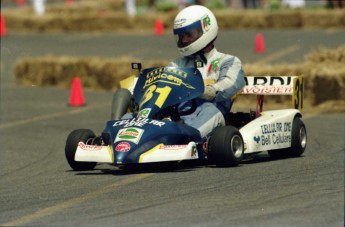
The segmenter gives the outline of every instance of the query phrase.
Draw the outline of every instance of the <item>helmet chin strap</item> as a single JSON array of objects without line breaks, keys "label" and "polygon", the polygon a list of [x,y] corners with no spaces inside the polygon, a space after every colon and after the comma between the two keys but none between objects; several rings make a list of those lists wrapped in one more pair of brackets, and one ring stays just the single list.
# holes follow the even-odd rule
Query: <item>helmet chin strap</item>
[{"label": "helmet chin strap", "polygon": [[197,52],[191,55],[191,56],[196,57],[199,55],[201,60],[206,64],[207,64],[207,60],[204,54],[206,53],[205,49],[206,50],[208,47],[212,46],[209,51],[207,51],[208,52],[214,48],[214,41],[215,41],[217,37],[214,39],[208,44],[203,48]]},{"label": "helmet chin strap", "polygon": [[193,55],[196,59],[198,55],[200,58],[204,63],[205,64],[207,64],[207,60],[204,54],[204,51],[202,50],[200,51],[196,52],[198,53],[193,54]]},{"label": "helmet chin strap", "polygon": [[205,49],[209,47],[211,44],[212,46],[211,50],[212,49],[214,48],[213,42],[211,43],[210,43],[205,47],[191,56],[195,57],[200,56],[200,59],[206,64],[207,64],[207,60],[204,54],[206,53]]}]

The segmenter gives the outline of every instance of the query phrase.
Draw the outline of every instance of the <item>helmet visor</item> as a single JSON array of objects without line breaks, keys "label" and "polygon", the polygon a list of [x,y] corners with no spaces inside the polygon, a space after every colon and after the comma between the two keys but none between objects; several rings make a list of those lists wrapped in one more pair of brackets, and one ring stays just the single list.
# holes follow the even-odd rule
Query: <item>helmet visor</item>
[{"label": "helmet visor", "polygon": [[203,35],[203,31],[201,21],[197,21],[185,27],[183,27],[174,29],[174,34],[177,44],[178,48],[183,48],[191,44],[197,40]]}]

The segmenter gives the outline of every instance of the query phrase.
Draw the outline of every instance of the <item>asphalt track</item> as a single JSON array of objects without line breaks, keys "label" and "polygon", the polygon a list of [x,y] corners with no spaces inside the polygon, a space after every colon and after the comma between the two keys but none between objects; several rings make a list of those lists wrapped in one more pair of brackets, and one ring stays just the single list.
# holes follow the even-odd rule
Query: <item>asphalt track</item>
[{"label": "asphalt track", "polygon": [[[158,37],[145,33],[136,35],[124,34],[81,34],[29,35],[11,34],[1,39],[1,72],[0,177],[0,226],[271,226],[344,226],[344,137],[345,119],[342,113],[316,115],[310,112],[305,113],[304,121],[308,129],[309,143],[304,157],[272,161],[265,152],[235,168],[216,168],[212,166],[201,166],[194,163],[185,163],[147,166],[129,171],[123,171],[108,165],[98,165],[95,171],[79,172],[71,171],[64,157],[65,140],[69,132],[78,128],[90,128],[99,134],[110,115],[112,92],[85,92],[87,106],[74,108],[68,106],[69,89],[45,88],[35,86],[23,87],[16,85],[12,70],[14,63],[21,57],[56,55],[115,57],[127,55],[145,59],[171,59],[178,56],[171,36]],[[258,55],[253,53],[254,36],[259,31],[227,31],[220,34],[218,41],[218,49],[239,56],[243,62],[280,63],[302,62],[304,54],[321,47],[336,47],[344,43],[345,31],[328,29],[324,31],[303,31],[297,30],[263,31],[266,44],[266,54]]]}]

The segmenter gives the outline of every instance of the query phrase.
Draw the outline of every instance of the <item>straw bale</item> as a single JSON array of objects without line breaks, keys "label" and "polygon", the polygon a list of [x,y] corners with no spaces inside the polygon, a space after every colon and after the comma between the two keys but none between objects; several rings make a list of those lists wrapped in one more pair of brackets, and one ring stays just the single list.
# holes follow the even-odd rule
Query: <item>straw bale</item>
[{"label": "straw bale", "polygon": [[[53,86],[68,88],[73,77],[77,76],[81,78],[86,89],[99,90],[112,90],[119,87],[119,81],[131,75],[135,75],[138,72],[131,70],[130,63],[135,62],[142,62],[142,60],[129,57],[124,57],[117,59],[93,57],[84,58],[57,56],[46,56],[35,58],[24,58],[19,60],[15,65],[14,72],[17,82],[24,85]],[[318,105],[331,100],[345,100],[345,81],[344,46],[334,49],[328,49],[320,50],[310,54],[305,57],[305,62],[298,64],[284,64],[274,65],[244,64],[243,66],[246,76],[259,76],[269,75],[273,76],[286,75],[304,75],[305,81],[305,97],[311,105]],[[168,65],[168,61],[163,60],[159,61],[144,61],[144,68]],[[290,97],[286,96],[275,96],[270,99],[280,102],[290,101]]]},{"label": "straw bale", "polygon": [[326,101],[317,106],[319,112],[327,113],[338,112],[345,112],[345,100],[328,100],[330,101]]},{"label": "straw bale", "polygon": [[295,11],[284,11],[282,12],[272,12],[266,15],[268,23],[266,27],[273,28],[290,28],[301,27],[302,23],[301,19],[301,15],[299,12]]},{"label": "straw bale", "polygon": [[[257,11],[259,12],[253,11],[248,11],[250,12],[243,14],[242,12],[240,23],[238,24],[239,28],[260,28],[267,27],[267,22],[268,24],[267,17],[262,13],[264,12]],[[232,20],[232,17],[228,15],[229,20]]]},{"label": "straw bale", "polygon": [[223,29],[236,28],[234,29],[251,28],[265,28],[269,26],[269,18],[267,13],[263,11],[257,11],[249,10],[247,11],[217,11],[216,10],[215,15],[217,19],[219,27]]},{"label": "straw bale", "polygon": [[324,10],[304,11],[304,12],[300,14],[301,18],[302,26],[308,28],[319,28],[340,27],[345,27],[345,11],[341,9],[339,10],[336,9],[332,10]]},{"label": "straw bale", "polygon": [[[95,90],[110,90],[118,87],[119,81],[135,73],[131,69],[130,63],[134,62],[138,62],[138,60],[130,57],[123,57],[118,59],[90,57],[86,58],[64,57],[44,56],[46,57],[30,58],[24,58],[19,60],[14,67],[14,72],[16,76],[16,80],[19,84],[26,85],[49,86],[55,86],[63,88],[68,88],[73,77],[77,76],[81,78],[85,87],[85,88]],[[164,61],[148,61],[145,65],[147,67],[160,66],[168,64]]]},{"label": "straw bale", "polygon": [[334,62],[345,63],[345,45],[342,45],[337,48],[333,49],[322,48],[312,53],[308,54],[305,56],[305,60],[308,62],[315,63],[321,63]]}]

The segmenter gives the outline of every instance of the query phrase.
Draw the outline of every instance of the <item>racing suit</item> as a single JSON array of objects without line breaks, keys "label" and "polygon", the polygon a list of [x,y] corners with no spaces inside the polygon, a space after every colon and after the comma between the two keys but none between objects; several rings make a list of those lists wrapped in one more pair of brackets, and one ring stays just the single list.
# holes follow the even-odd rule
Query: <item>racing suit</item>
[{"label": "racing suit", "polygon": [[[198,55],[194,56],[182,57],[170,62],[168,66],[177,67],[194,67],[195,61],[200,60],[204,61],[203,67],[198,68],[203,77],[205,85],[205,92],[207,86],[211,86],[215,92],[214,97],[208,100],[203,99],[202,97],[197,99],[197,108],[195,112],[189,115],[181,116],[184,121],[184,123],[199,130],[202,137],[207,137],[212,132],[215,127],[225,125],[225,117],[229,112],[232,103],[232,99],[242,90],[245,85],[244,73],[242,67],[241,61],[237,57],[230,55],[218,52],[215,47],[209,52],[204,54],[204,58]],[[180,108],[184,108],[182,104]]]}]

